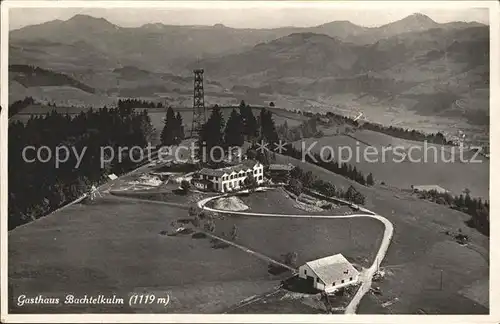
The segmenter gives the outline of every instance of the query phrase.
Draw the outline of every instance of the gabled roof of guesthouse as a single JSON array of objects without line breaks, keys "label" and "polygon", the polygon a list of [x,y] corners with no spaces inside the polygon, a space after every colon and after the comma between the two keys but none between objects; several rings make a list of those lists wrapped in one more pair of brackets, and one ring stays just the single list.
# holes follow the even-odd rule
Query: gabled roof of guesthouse
[{"label": "gabled roof of guesthouse", "polygon": [[248,168],[253,168],[257,165],[261,163],[260,162],[255,160],[249,159],[242,161],[242,165],[243,165]]},{"label": "gabled roof of guesthouse", "polygon": [[251,169],[256,165],[260,163],[260,162],[253,160],[245,160],[240,164],[228,167],[217,169],[204,168],[198,173],[209,176],[214,176],[219,177],[224,175],[225,174],[229,175],[234,172],[238,173],[242,171],[247,171]]},{"label": "gabled roof of guesthouse", "polygon": [[341,254],[336,254],[331,256],[307,262],[306,265],[308,265],[311,269],[324,284],[329,284],[343,278],[349,277],[353,277],[359,273],[346,258]]},{"label": "gabled roof of guesthouse", "polygon": [[214,176],[219,177],[227,173],[222,169],[216,169],[204,168],[198,173],[209,176]]}]

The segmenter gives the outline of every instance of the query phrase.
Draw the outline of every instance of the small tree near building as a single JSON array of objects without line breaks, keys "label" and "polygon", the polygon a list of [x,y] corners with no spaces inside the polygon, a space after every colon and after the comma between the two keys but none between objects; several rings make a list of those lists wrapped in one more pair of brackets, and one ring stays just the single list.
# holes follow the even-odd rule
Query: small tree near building
[{"label": "small tree near building", "polygon": [[205,223],[204,228],[205,230],[212,233],[215,231],[215,222],[212,220],[210,219]]},{"label": "small tree near building", "polygon": [[298,254],[295,252],[289,252],[283,255],[284,263],[285,264],[291,267],[296,267],[297,262],[298,258]]},{"label": "small tree near building", "polygon": [[194,217],[199,215],[199,213],[196,207],[192,206],[191,206],[188,211],[188,215],[191,217]]},{"label": "small tree near building", "polygon": [[181,187],[184,192],[188,192],[191,186],[189,182],[190,181],[184,180],[182,180],[181,185]]},{"label": "small tree near building", "polygon": [[253,176],[247,176],[244,181],[244,186],[251,191],[252,191],[259,186],[258,185],[256,178]]},{"label": "small tree near building", "polygon": [[289,181],[289,185],[288,187],[291,192],[298,196],[302,193],[303,187],[302,183],[298,180],[294,178],[293,178]]},{"label": "small tree near building", "polygon": [[365,201],[365,198],[363,194],[362,194],[358,191],[351,185],[348,189],[344,196],[345,199],[359,205],[363,205]]}]

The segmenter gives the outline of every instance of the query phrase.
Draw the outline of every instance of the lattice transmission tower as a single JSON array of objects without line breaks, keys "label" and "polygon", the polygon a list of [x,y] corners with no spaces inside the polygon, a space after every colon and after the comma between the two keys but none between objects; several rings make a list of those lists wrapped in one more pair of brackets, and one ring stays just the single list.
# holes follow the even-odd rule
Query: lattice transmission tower
[{"label": "lattice transmission tower", "polygon": [[203,77],[204,69],[194,69],[194,82],[193,105],[193,118],[191,132],[191,137],[192,137],[200,132],[202,127],[206,121],[206,111],[204,101],[204,94]]}]

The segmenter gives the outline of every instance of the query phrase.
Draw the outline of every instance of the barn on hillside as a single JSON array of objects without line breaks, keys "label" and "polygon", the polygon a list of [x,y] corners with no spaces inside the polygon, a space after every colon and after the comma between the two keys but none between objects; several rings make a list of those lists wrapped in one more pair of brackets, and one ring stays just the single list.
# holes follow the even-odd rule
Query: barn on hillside
[{"label": "barn on hillside", "polygon": [[311,261],[310,261],[299,267],[299,277],[308,280],[314,288],[328,293],[338,289],[339,288],[357,283],[359,277],[359,273],[345,257],[341,254],[338,254]]}]

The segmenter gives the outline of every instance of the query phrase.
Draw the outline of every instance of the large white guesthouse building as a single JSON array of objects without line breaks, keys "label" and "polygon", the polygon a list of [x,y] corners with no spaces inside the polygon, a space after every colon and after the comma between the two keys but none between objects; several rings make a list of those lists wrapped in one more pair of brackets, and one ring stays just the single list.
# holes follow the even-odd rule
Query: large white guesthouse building
[{"label": "large white guesthouse building", "polygon": [[260,162],[253,160],[245,160],[240,164],[228,167],[217,169],[204,168],[198,172],[198,177],[193,179],[193,185],[197,188],[203,190],[212,190],[220,192],[226,192],[241,189],[244,184],[245,179],[249,176],[253,176],[258,184],[262,184],[264,180],[263,173],[263,166]]}]

